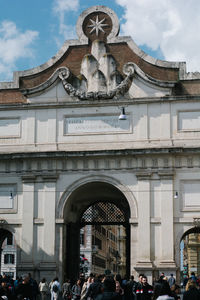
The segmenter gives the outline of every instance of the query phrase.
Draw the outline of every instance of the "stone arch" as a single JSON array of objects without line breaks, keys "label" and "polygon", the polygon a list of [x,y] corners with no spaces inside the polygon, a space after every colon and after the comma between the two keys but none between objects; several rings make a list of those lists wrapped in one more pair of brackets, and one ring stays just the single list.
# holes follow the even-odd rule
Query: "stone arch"
[{"label": "stone arch", "polygon": [[187,225],[183,224],[181,228],[176,235],[174,243],[175,250],[175,261],[177,266],[180,266],[180,244],[183,238],[188,234],[194,232],[194,230],[198,230],[200,233],[200,229],[199,227],[195,227],[192,223],[192,225]]},{"label": "stone arch", "polygon": [[[80,239],[81,217],[83,213],[88,207],[100,202],[117,204],[115,205],[123,212],[126,217],[123,225],[126,229],[127,242],[126,246],[127,263],[126,267],[128,275],[130,271],[130,226],[129,222],[130,218],[137,215],[137,209],[136,202],[131,191],[127,190],[124,185],[111,177],[105,176],[93,176],[95,175],[82,178],[67,188],[61,197],[57,207],[58,217],[64,219],[65,228],[63,238],[63,255],[65,258],[63,274],[68,277],[73,278],[72,276],[77,276],[79,271],[79,265],[78,261],[80,256],[80,244],[79,237]],[[134,209],[134,213],[130,212]],[[105,220],[101,223],[104,224]]]},{"label": "stone arch", "polygon": [[[10,226],[5,223],[0,225],[0,250],[1,248],[0,255],[0,266],[1,274],[4,273],[11,275],[14,279],[16,277],[16,273],[17,255],[17,246],[15,234],[15,230]],[[12,245],[12,247],[9,246]]]},{"label": "stone arch", "polygon": [[100,182],[109,184],[113,186],[117,189],[123,194],[127,201],[130,209],[130,218],[137,218],[138,216],[138,207],[137,202],[133,193],[129,188],[116,179],[112,177],[103,175],[92,175],[85,177],[78,180],[73,183],[67,187],[61,196],[58,202],[57,207],[57,217],[59,218],[63,218],[64,220],[64,211],[67,205],[68,200],[73,193],[79,188],[84,185],[93,182]]}]

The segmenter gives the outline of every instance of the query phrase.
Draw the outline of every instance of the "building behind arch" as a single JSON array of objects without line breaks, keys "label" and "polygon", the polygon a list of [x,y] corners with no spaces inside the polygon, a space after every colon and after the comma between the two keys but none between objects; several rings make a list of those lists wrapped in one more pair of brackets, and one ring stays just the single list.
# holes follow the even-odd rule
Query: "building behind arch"
[{"label": "building behind arch", "polygon": [[14,82],[0,82],[0,229],[5,221],[7,230],[13,231],[17,247],[16,273],[31,272],[36,279],[44,277],[51,279],[57,274],[62,281],[65,275],[73,273],[72,265],[69,273],[70,261],[75,263],[74,276],[78,274],[77,260],[79,256],[78,235],[81,212],[94,202],[101,201],[99,194],[105,202],[114,201],[127,207],[130,242],[129,273],[136,275],[143,272],[149,277],[157,277],[160,272],[179,274],[180,266],[179,244],[184,233],[199,224],[200,201],[200,73],[187,73],[185,62],[168,62],[155,59],[141,51],[130,37],[118,36],[119,28],[118,18],[112,10],[103,6],[90,7],[81,14],[77,22],[77,39],[66,41],[60,51],[46,63],[29,70],[14,73]]}]

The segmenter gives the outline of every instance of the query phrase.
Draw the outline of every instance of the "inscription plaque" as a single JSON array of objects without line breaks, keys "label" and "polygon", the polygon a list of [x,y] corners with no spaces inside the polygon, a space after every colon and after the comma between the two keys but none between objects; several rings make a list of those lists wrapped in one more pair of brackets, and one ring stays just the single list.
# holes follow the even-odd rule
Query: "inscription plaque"
[{"label": "inscription plaque", "polygon": [[4,138],[9,137],[9,138],[16,137],[20,137],[20,119],[18,118],[7,118],[3,119],[4,118],[0,119],[0,138]]},{"label": "inscription plaque", "polygon": [[13,204],[14,199],[15,191],[13,186],[5,185],[0,185],[0,209],[13,209],[13,205],[14,203]]},{"label": "inscription plaque", "polygon": [[131,117],[127,116],[127,120],[120,120],[118,119],[118,115],[111,115],[107,116],[91,116],[83,117],[79,116],[75,117],[65,117],[64,135],[65,133],[66,135],[73,134],[80,134],[111,133],[129,133],[131,130],[130,122],[130,118]]}]

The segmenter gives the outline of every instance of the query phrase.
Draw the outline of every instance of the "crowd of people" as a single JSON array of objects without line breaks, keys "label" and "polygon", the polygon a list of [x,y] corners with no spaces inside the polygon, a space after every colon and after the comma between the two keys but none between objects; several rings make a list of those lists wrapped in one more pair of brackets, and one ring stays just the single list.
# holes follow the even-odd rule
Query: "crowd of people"
[{"label": "crowd of people", "polygon": [[126,277],[122,278],[119,274],[114,276],[110,275],[95,275],[91,274],[86,278],[82,275],[76,282],[72,282],[68,279],[61,285],[57,277],[55,278],[48,284],[45,278],[44,278],[38,283],[32,278],[30,273],[21,277],[17,277],[15,281],[7,275],[0,276],[0,299],[9,300],[17,299],[18,300],[66,300],[180,300],[200,300],[200,291],[197,277],[193,273],[187,280],[182,298],[180,298],[180,286],[176,284],[176,281],[172,273],[168,279],[163,272],[159,279],[153,281],[153,285],[149,285],[147,277],[143,274],[139,274],[139,280],[135,281],[132,275],[129,280]]}]

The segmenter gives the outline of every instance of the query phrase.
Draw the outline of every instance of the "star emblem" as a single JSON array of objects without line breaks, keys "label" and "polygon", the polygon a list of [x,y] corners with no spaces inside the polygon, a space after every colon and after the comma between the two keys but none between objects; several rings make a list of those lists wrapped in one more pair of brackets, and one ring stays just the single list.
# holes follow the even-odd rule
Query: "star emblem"
[{"label": "star emblem", "polygon": [[105,19],[104,17],[103,19],[99,21],[98,15],[96,18],[96,21],[95,21],[91,19],[90,20],[92,24],[87,26],[90,28],[92,28],[90,32],[91,34],[94,31],[96,31],[96,36],[98,36],[99,32],[99,31],[104,32],[106,32],[103,29],[103,27],[110,26],[107,24],[103,24],[103,23]]}]

